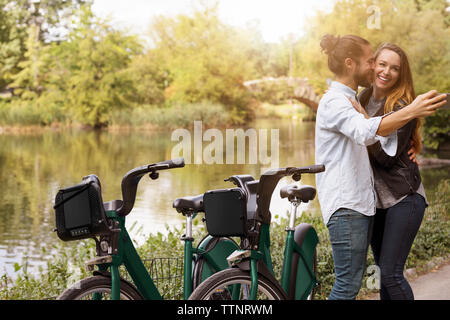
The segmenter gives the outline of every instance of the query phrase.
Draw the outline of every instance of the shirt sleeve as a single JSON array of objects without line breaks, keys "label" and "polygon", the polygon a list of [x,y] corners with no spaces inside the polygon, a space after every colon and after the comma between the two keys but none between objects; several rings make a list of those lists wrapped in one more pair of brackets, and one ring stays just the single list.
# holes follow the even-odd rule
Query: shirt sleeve
[{"label": "shirt sleeve", "polygon": [[[396,155],[398,148],[398,139],[397,130],[394,130],[389,136],[385,137],[377,135],[376,134],[376,138],[380,143],[382,151],[388,156],[392,157]],[[380,117],[381,119],[393,113],[393,111],[383,115]]]},{"label": "shirt sleeve", "polygon": [[[397,145],[393,152],[388,152],[382,145],[380,146],[376,144],[371,146],[368,148],[369,152],[376,161],[381,165],[388,168],[392,166],[397,160],[400,154],[411,147],[410,141],[413,133],[416,126],[417,121],[418,120],[414,119],[401,128],[395,131],[397,138]],[[393,151],[390,148],[389,151]]]},{"label": "shirt sleeve", "polygon": [[386,137],[377,136],[376,133],[383,117],[374,117],[367,119],[360,113],[354,109],[350,101],[343,95],[336,96],[330,98],[323,106],[321,113],[323,120],[323,125],[325,128],[339,132],[345,135],[357,144],[366,146],[371,145],[379,141],[387,149],[387,154],[392,154],[393,149],[393,145],[395,142],[395,147],[394,154],[396,149],[396,134],[391,134],[390,136]]}]

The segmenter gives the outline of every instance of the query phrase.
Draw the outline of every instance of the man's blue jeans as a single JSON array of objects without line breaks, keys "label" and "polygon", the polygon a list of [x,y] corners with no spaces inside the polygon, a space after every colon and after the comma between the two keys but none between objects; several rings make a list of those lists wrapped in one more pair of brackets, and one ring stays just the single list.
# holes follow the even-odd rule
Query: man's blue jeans
[{"label": "man's blue jeans", "polygon": [[373,216],[369,217],[350,209],[342,208],[333,213],[327,225],[329,231],[332,248],[336,279],[328,300],[348,300],[355,299],[361,287],[363,275],[365,270],[368,246],[370,242],[373,222]]}]

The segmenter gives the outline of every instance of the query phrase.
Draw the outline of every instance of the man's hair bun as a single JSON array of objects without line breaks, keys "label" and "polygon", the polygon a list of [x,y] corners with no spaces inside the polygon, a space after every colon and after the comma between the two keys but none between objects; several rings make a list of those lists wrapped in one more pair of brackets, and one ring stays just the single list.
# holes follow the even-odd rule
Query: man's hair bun
[{"label": "man's hair bun", "polygon": [[339,42],[340,38],[339,36],[336,37],[332,35],[328,34],[327,34],[323,36],[321,40],[320,45],[323,51],[328,55],[333,52],[334,48],[335,49]]},{"label": "man's hair bun", "polygon": [[355,35],[334,36],[329,34],[325,34],[321,39],[320,44],[322,51],[328,55],[328,66],[330,70],[334,73],[338,75],[342,74],[345,70],[344,62],[346,58],[350,58],[356,61],[359,57],[363,55],[363,51],[362,46],[366,45],[370,45],[367,40]]}]

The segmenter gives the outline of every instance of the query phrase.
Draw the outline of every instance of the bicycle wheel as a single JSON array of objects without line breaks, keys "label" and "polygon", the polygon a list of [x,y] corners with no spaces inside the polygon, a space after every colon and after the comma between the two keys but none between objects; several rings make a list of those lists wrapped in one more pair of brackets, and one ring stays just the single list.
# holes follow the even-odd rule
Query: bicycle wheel
[{"label": "bicycle wheel", "polygon": [[[194,291],[189,298],[189,300],[231,300],[235,298],[239,300],[248,300],[251,284],[251,277],[249,272],[243,271],[237,268],[230,268],[216,273],[200,284]],[[275,285],[262,275],[258,275],[258,287],[257,300],[283,300],[284,295]]]},{"label": "bicycle wheel", "polygon": [[[57,297],[57,300],[111,300],[111,278],[102,276],[93,276],[88,278],[81,280],[71,287],[65,290],[61,295]],[[142,296],[132,284],[125,280],[121,279],[120,286],[120,300],[143,300]]]}]

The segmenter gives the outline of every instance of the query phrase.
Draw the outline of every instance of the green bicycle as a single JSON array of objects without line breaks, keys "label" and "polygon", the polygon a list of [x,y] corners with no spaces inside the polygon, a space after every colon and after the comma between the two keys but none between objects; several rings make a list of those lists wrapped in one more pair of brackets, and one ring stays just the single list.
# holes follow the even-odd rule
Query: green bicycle
[{"label": "green bicycle", "polygon": [[[322,164],[306,167],[292,167],[275,169],[265,172],[258,181],[249,176],[234,176],[230,178],[238,187],[221,193],[216,192],[214,197],[205,198],[205,215],[208,232],[213,235],[218,234],[224,236],[229,234],[241,236],[241,247],[227,258],[231,267],[216,273],[200,284],[190,296],[189,300],[213,300],[217,299],[236,300],[254,300],[258,299],[281,300],[313,299],[314,287],[318,284],[315,273],[316,261],[316,246],[319,238],[311,224],[303,223],[295,227],[296,214],[299,203],[313,200],[317,191],[311,186],[298,186],[294,184],[283,187],[280,191],[281,198],[287,198],[291,203],[291,209],[284,251],[284,258],[280,283],[275,279],[270,250],[270,229],[271,215],[269,208],[272,194],[281,177],[290,176],[296,181],[300,180],[303,173],[317,173],[326,170]],[[245,191],[244,201],[238,197],[230,196],[237,189]],[[233,212],[241,212],[241,216],[229,214]],[[240,230],[235,229],[240,225]]]},{"label": "green bicycle", "polygon": [[[135,168],[128,172],[124,177],[121,184],[123,200],[115,200],[103,203],[101,193],[100,181],[96,175],[85,176],[80,184],[60,190],[55,198],[56,229],[58,237],[64,241],[71,241],[92,238],[96,241],[96,258],[87,262],[88,268],[93,271],[93,276],[81,280],[63,292],[57,299],[62,300],[72,300],[85,299],[100,300],[109,299],[113,300],[124,299],[138,300],[143,299],[158,300],[163,298],[139,255],[136,250],[125,226],[125,218],[131,211],[134,205],[138,183],[144,175],[149,174],[151,179],[156,180],[159,176],[159,171],[164,170],[184,167],[184,159],[178,158]],[[216,272],[228,268],[226,257],[240,247],[233,240],[227,237],[215,237],[208,235],[201,240],[197,248],[193,248],[192,227],[192,222],[198,213],[204,211],[203,204],[203,194],[198,196],[178,198],[173,203],[173,207],[186,217],[186,231],[181,240],[185,242],[184,249],[183,297],[187,299],[193,290],[203,281]],[[123,265],[133,281],[128,281],[121,277],[118,268]]]}]

